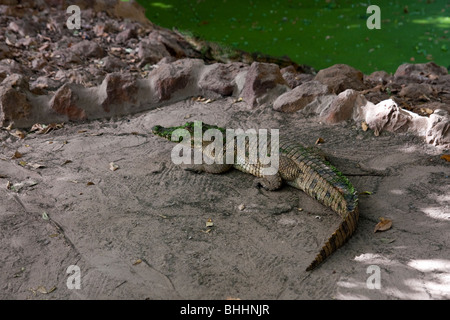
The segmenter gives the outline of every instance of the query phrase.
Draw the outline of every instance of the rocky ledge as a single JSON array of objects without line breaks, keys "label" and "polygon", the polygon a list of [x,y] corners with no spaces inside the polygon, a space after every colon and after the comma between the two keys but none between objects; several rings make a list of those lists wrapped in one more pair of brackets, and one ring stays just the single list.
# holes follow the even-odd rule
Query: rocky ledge
[{"label": "rocky ledge", "polygon": [[348,65],[338,64],[317,72],[306,66],[300,66],[286,58],[274,58],[237,51],[219,49],[217,45],[199,41],[181,33],[156,26],[147,21],[141,8],[135,2],[101,1],[94,5],[80,0],[82,25],[80,30],[70,30],[65,26],[69,15],[62,8],[68,7],[58,1],[47,0],[19,4],[14,1],[4,1],[0,8],[0,123],[1,127],[28,129],[36,123],[57,123],[71,121],[82,121],[130,114],[165,106],[181,100],[201,97],[207,101],[233,96],[236,103],[246,104],[248,108],[270,108],[283,113],[299,112],[318,121],[329,123],[354,121],[378,135],[384,130],[395,132],[410,132],[423,137],[427,143],[442,147],[450,147],[450,76],[446,68],[433,63],[400,65],[393,75],[380,71],[367,75]]}]

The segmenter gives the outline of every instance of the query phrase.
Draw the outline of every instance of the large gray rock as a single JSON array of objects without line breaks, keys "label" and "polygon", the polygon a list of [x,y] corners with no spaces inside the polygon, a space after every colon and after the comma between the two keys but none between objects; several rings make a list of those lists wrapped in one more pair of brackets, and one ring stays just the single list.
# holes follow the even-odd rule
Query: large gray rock
[{"label": "large gray rock", "polygon": [[364,76],[362,72],[350,66],[343,64],[337,64],[328,68],[320,70],[315,77],[314,80],[318,81],[328,86],[334,93],[338,94],[343,91],[347,89],[353,89],[359,91],[365,89],[364,81],[363,80]]},{"label": "large gray rock", "polygon": [[189,91],[193,95],[198,94],[197,85],[197,77],[200,71],[204,66],[204,61],[197,59],[181,59],[172,63],[159,65],[158,67],[150,72],[149,77],[153,82],[157,97],[159,101],[165,101],[170,100],[173,96],[177,94],[177,91]]},{"label": "large gray rock", "polygon": [[408,63],[400,65],[397,69],[394,75],[395,78],[409,78],[421,81],[425,81],[449,74],[446,68],[442,66],[439,66],[433,62],[429,62],[425,64],[410,64]]},{"label": "large gray rock", "polygon": [[235,62],[226,64],[218,63],[205,67],[205,71],[201,75],[198,82],[198,85],[202,92],[202,94],[207,94],[211,92],[216,93],[222,96],[229,96],[233,94],[237,87],[235,79],[238,73],[242,72],[248,69],[248,66],[242,63]]},{"label": "large gray rock", "polygon": [[352,89],[348,89],[340,93],[333,101],[323,115],[321,115],[323,120],[328,123],[337,123],[343,121],[352,119],[352,118],[358,107],[361,107],[367,104],[367,101],[363,95],[356,91]]},{"label": "large gray rock", "polygon": [[245,102],[251,107],[255,107],[276,98],[280,94],[288,90],[289,88],[287,83],[282,76],[279,68],[277,64],[253,62],[248,70],[246,77],[244,86],[242,90],[241,95]]},{"label": "large gray rock", "polygon": [[12,74],[3,80],[3,81],[0,85],[0,126],[6,126],[13,122],[16,127],[24,124],[28,125],[32,111],[32,106],[27,97],[28,87],[28,83],[22,75],[16,74]]},{"label": "large gray rock", "polygon": [[105,57],[106,53],[102,47],[97,43],[94,41],[87,40],[83,40],[71,46],[69,50],[78,55],[81,57],[92,58],[100,58]]},{"label": "large gray rock", "polygon": [[329,95],[331,91],[329,87],[317,81],[309,81],[281,95],[274,101],[273,106],[274,110],[285,112],[295,112],[302,109],[314,100],[319,96]]}]

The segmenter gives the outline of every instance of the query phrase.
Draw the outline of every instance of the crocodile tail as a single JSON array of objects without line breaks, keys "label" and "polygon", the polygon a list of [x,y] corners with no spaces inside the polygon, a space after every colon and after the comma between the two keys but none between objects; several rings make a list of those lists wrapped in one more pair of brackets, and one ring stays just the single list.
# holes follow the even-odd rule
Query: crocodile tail
[{"label": "crocodile tail", "polygon": [[314,261],[307,267],[306,271],[310,271],[314,269],[323,261],[346,242],[351,236],[354,232],[356,228],[359,216],[359,212],[356,202],[351,211],[348,211],[343,220],[338,228],[331,236],[324,245],[320,251],[317,255]]}]

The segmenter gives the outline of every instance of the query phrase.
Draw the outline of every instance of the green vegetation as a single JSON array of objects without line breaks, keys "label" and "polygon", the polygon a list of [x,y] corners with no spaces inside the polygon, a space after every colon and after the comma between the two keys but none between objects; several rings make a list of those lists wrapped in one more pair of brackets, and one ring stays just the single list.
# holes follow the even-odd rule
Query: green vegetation
[{"label": "green vegetation", "polygon": [[[448,67],[450,63],[449,55],[450,41],[450,3],[445,0],[383,0],[375,1],[317,0],[289,1],[225,0],[199,0],[195,1],[165,0],[158,1],[146,0],[139,0],[140,4],[145,7],[147,16],[152,22],[167,28],[176,28],[180,30],[187,30],[206,40],[217,42],[250,52],[256,51],[275,56],[288,56],[297,63],[310,65],[317,69],[325,68],[337,63],[345,63],[359,69],[367,74],[377,70],[394,72],[399,65],[407,62],[422,63],[430,61]],[[372,4],[381,8],[381,29],[369,30],[365,24],[370,15],[366,13],[367,7]]]}]

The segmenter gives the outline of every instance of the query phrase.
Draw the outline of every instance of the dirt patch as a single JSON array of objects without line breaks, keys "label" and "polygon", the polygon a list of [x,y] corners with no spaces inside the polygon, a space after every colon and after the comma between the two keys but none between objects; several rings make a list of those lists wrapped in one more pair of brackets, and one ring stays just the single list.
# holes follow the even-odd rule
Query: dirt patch
[{"label": "dirt patch", "polygon": [[[442,152],[412,135],[383,132],[377,137],[351,123],[325,125],[298,113],[286,114],[274,111],[270,108],[251,110],[229,98],[206,104],[189,100],[130,117],[65,125],[46,134],[31,134],[20,140],[3,129],[0,133],[3,150],[0,158],[0,299],[224,299],[228,297],[253,299],[450,299],[450,238],[448,232],[450,221],[449,164],[440,158]],[[286,185],[280,191],[270,192],[253,187],[254,177],[234,170],[222,175],[196,174],[173,164],[170,159],[171,143],[150,134],[153,125],[176,125],[186,122],[186,118],[233,128],[256,128],[279,129],[282,135],[290,135],[306,145],[312,145],[320,136],[325,141],[319,146],[360,191],[371,191],[370,195],[360,195],[360,220],[355,236],[313,272],[304,271],[324,241],[339,224],[338,216],[303,193]],[[69,290],[67,268],[72,265],[79,266],[82,288]],[[368,269],[372,264],[380,268],[381,289],[371,289],[367,287]],[[380,217],[393,219],[393,228],[384,232],[372,232]],[[111,161],[120,167],[116,171],[109,170]],[[209,218],[214,225],[209,232],[206,224]],[[23,157],[11,159],[17,150]],[[34,168],[34,163],[45,167]]]}]

